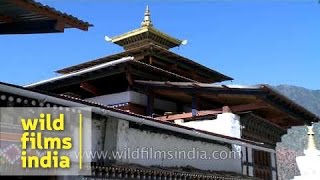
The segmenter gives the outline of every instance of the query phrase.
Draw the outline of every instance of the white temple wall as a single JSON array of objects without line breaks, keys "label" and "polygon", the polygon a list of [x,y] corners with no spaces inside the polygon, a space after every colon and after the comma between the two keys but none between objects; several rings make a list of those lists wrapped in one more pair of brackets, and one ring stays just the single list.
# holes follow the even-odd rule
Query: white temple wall
[{"label": "white temple wall", "polygon": [[[157,132],[153,132],[145,130],[141,130],[129,127],[129,122],[121,120],[119,120],[117,142],[117,148],[118,152],[130,152],[130,158],[118,160],[119,163],[139,164],[145,166],[179,167],[183,167],[192,166],[192,167],[204,170],[227,171],[242,173],[241,158],[237,157],[234,157],[236,152],[231,152],[230,147],[226,144],[222,145],[215,142],[208,142],[197,139],[192,139],[184,138],[183,136],[171,135],[165,133],[160,130]],[[206,153],[206,158],[199,158],[205,156]]]},{"label": "white temple wall", "polygon": [[185,122],[182,120],[176,120],[175,123],[181,125],[193,128],[223,135],[232,137],[241,138],[241,133],[240,116],[237,115],[232,113],[222,113],[224,114],[219,114],[216,119],[205,120],[201,120]]},{"label": "white temple wall", "polygon": [[[103,144],[96,142],[93,144],[94,150],[104,150],[110,152],[114,151],[121,154],[122,158],[117,158],[116,162],[130,164],[139,164],[145,166],[180,167],[192,166],[192,167],[204,170],[225,171],[229,171],[238,173],[242,173],[242,160],[237,156],[241,150],[238,146],[226,144],[221,144],[214,142],[209,142],[202,140],[193,138],[193,139],[179,135],[164,133],[160,129],[151,131],[129,127],[129,122],[109,117],[103,126],[105,130],[104,135],[100,135],[102,131],[94,131],[93,138],[104,137]],[[216,120],[210,120],[187,122],[180,124],[182,125],[198,129],[221,134],[228,136],[241,138],[240,129],[239,116],[229,113],[219,114]],[[146,105],[147,101],[146,95],[132,91],[124,92],[96,97],[88,99],[89,100],[104,104],[116,104],[129,102],[142,105]],[[155,99],[155,106],[160,109],[167,109],[171,111],[176,108],[176,103]],[[96,126],[100,126],[98,122]],[[214,158],[212,154],[214,152]],[[200,158],[200,156],[205,158]]]}]

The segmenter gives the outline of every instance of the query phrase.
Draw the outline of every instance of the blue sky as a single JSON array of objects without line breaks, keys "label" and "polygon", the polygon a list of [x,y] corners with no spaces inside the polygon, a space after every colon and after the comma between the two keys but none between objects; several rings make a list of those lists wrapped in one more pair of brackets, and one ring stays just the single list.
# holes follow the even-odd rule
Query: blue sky
[{"label": "blue sky", "polygon": [[188,40],[188,45],[172,50],[195,61],[230,76],[234,78],[233,84],[252,84],[267,83],[272,85],[283,84],[289,84],[314,89],[320,89],[319,77],[320,63],[320,4],[315,0],[235,0],[177,1],[147,1],[137,0],[133,1],[83,0],[41,0],[41,2],[90,22],[95,25],[87,32],[74,29],[66,30],[65,33],[32,35],[10,35],[0,36],[1,62],[0,80],[5,82],[22,85],[34,82],[55,76],[54,70],[123,51],[119,46],[104,41],[104,35],[112,36],[120,34],[139,27],[146,5],[150,6],[153,22],[155,27],[175,37]]}]

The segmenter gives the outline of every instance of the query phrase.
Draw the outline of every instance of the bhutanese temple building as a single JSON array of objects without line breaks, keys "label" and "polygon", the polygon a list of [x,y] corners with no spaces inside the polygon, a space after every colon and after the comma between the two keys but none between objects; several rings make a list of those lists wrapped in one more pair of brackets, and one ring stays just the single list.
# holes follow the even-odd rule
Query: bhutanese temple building
[{"label": "bhutanese temple building", "polygon": [[[240,85],[223,85],[224,81],[232,80],[232,78],[217,71],[204,66],[186,57],[174,53],[171,49],[183,45],[184,41],[171,36],[157,29],[152,21],[150,11],[147,7],[140,27],[129,32],[107,39],[110,42],[123,47],[123,52],[107,56],[80,64],[58,70],[59,76],[22,87],[4,83],[0,83],[0,101],[1,107],[92,107],[93,116],[92,129],[92,151],[119,151],[130,148],[149,147],[160,150],[167,151],[174,149],[192,150],[197,148],[209,153],[213,151],[238,152],[239,158],[219,159],[212,160],[206,159],[150,159],[146,158],[132,159],[92,159],[92,175],[83,177],[89,179],[192,179],[228,179],[232,180],[251,179],[277,180],[276,143],[280,141],[282,135],[286,134],[288,128],[312,123],[320,120],[317,116],[282,95],[267,85],[244,86]],[[0,155],[8,160],[12,160],[6,153],[15,148],[14,146],[6,147],[6,142],[19,142],[20,135],[15,132],[16,122],[9,121],[1,124],[1,149],[5,149]],[[65,177],[56,177],[56,179],[69,179]]]}]

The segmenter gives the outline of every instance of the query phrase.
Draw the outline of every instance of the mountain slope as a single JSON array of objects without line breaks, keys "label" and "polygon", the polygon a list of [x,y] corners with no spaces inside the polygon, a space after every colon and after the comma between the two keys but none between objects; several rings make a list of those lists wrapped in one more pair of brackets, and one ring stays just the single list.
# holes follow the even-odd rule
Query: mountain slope
[{"label": "mountain slope", "polygon": [[294,86],[288,85],[278,85],[280,86],[275,86],[274,88],[302,106],[314,113],[320,117],[320,90],[311,90],[301,87]]}]

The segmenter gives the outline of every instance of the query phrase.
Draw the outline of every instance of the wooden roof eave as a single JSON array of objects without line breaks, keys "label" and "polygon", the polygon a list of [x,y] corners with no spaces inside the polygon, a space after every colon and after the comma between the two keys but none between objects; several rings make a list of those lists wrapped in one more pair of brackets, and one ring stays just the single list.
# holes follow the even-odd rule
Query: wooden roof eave
[{"label": "wooden roof eave", "polygon": [[[320,118],[316,115],[305,108],[298,104],[292,100],[285,96],[281,93],[269,86],[270,85],[263,84],[262,86],[261,84],[261,89],[264,91],[268,94],[268,96],[264,97],[277,102],[286,108],[283,109],[286,111],[290,110],[296,112],[295,118],[298,114],[298,117],[307,122],[310,124],[312,122],[319,122],[320,120]],[[306,119],[306,117],[310,118],[311,119]]]},{"label": "wooden roof eave", "polygon": [[147,26],[145,26],[123,34],[118,36],[112,37],[111,40],[112,38],[111,42],[121,45],[123,44],[121,43],[123,40],[131,38],[140,34],[142,34],[148,32],[158,36],[165,40],[166,40],[171,43],[175,44],[175,46],[177,46],[181,44],[182,42],[181,40],[174,38],[160,31],[153,27]]},{"label": "wooden roof eave", "polygon": [[69,15],[65,13],[63,13],[51,7],[43,5],[40,3],[36,2],[32,0],[31,1],[11,0],[11,2],[21,7],[23,7],[29,10],[36,12],[40,14],[43,14],[49,17],[50,18],[65,22],[65,23],[82,30],[87,31],[89,27],[93,26],[93,25],[79,19],[71,15]]},{"label": "wooden roof eave", "polygon": [[[178,80],[190,82],[195,82],[193,80],[165,70],[156,67],[139,61],[135,61],[132,57],[129,57],[133,59],[124,58],[117,60],[118,62],[113,61],[98,65],[94,66],[90,68],[68,74],[67,74],[46,80],[26,86],[30,88],[37,88],[49,90],[51,88],[55,89],[59,87],[70,85],[77,84],[81,82],[100,78],[109,76],[120,73],[125,72],[124,67],[128,66],[128,65],[141,67],[138,69],[145,68],[151,72],[156,72],[164,75],[167,77],[173,77]],[[137,73],[137,70],[133,69],[133,73]],[[106,69],[110,69],[107,71],[106,73]]]},{"label": "wooden roof eave", "polygon": [[[2,15],[0,18],[2,29],[2,34],[15,34],[38,33],[63,32],[65,28],[76,28],[87,31],[90,26],[92,25],[77,18],[71,15],[66,14],[59,11],[51,7],[43,5],[39,3],[32,0],[5,0],[1,2],[3,7],[7,7],[5,11],[7,14]],[[24,31],[21,29],[23,26],[26,30]],[[42,25],[47,22],[46,26]]]},{"label": "wooden roof eave", "polygon": [[175,83],[167,82],[160,82],[158,83],[154,81],[144,81],[136,80],[135,82],[137,83],[136,86],[139,86],[139,84],[143,86],[148,87],[151,89],[160,90],[167,90],[178,91],[190,94],[199,93],[210,93],[215,92],[215,93],[236,94],[244,94],[257,95],[261,95],[264,93],[258,89],[252,88],[245,89],[233,88],[221,88],[217,86],[218,87],[202,86],[203,85],[208,85],[205,83],[199,83],[193,82],[195,83],[185,82],[173,82]]},{"label": "wooden roof eave", "polygon": [[134,56],[138,51],[143,52],[141,55],[147,55],[149,54],[155,56],[158,52],[162,54],[164,56],[173,58],[176,62],[174,63],[179,63],[186,66],[191,66],[190,68],[196,69],[200,72],[202,72],[207,75],[214,79],[214,82],[219,82],[227,80],[232,80],[234,79],[230,77],[211,69],[182,56],[178,55],[159,46],[151,44],[147,44],[147,45],[139,47],[139,48],[132,49],[116,54],[108,56],[87,62],[62,69],[55,71],[58,73],[66,74],[75,71],[91,66],[113,60],[114,59],[120,58],[124,56]]},{"label": "wooden roof eave", "polygon": [[[212,93],[236,95],[236,94],[249,95],[257,96],[260,99],[266,102],[270,107],[274,108],[279,111],[286,114],[286,116],[292,119],[292,120],[304,122],[308,124],[312,122],[320,121],[318,117],[309,111],[287,98],[283,95],[278,93],[266,85],[262,85],[251,88],[230,88],[228,85],[228,88],[218,87],[210,87],[211,85],[206,85],[209,87],[202,87],[203,83],[196,83],[198,87],[193,87],[193,85],[189,83],[170,83],[169,86],[167,82],[160,83],[162,82],[148,82],[144,83],[143,81],[136,81],[136,86],[139,86],[139,83],[142,83],[144,87],[148,87],[149,89],[153,89],[156,91],[166,90],[183,92],[190,96],[190,94],[199,93]],[[270,94],[275,96],[278,98],[273,98]],[[281,100],[280,102],[279,97]]]}]

